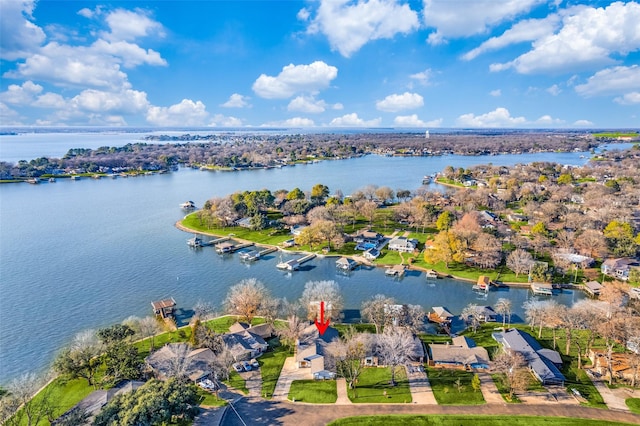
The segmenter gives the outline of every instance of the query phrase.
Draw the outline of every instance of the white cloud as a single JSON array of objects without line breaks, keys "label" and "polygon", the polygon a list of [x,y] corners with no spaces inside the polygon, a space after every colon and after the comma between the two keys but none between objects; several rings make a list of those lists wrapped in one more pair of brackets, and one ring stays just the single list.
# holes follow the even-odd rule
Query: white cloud
[{"label": "white cloud", "polygon": [[636,65],[629,66],[631,67],[621,66],[604,69],[596,73],[588,79],[586,83],[575,86],[575,91],[582,96],[587,97],[602,95],[618,95],[628,92],[640,90],[640,66]]},{"label": "white cloud", "polygon": [[4,125],[10,125],[14,126],[23,124],[20,116],[17,111],[13,110],[4,103],[0,101],[0,122]]},{"label": "white cloud", "polygon": [[35,107],[53,109],[63,109],[66,105],[66,101],[60,94],[49,92],[45,93],[45,94],[38,96],[36,100],[31,105]]},{"label": "white cloud", "polygon": [[499,107],[493,111],[483,114],[477,116],[472,113],[465,114],[458,117],[457,122],[458,126],[463,127],[497,128],[506,127],[513,127],[527,123],[525,117],[512,117],[507,108]]},{"label": "white cloud", "polygon": [[35,96],[42,92],[43,87],[30,81],[26,81],[21,85],[17,85],[13,84],[8,86],[7,91],[0,93],[0,100],[9,104],[28,105],[34,101]]},{"label": "white cloud", "polygon": [[316,93],[321,89],[328,87],[331,81],[337,77],[338,68],[328,65],[322,61],[316,61],[308,65],[296,65],[290,64],[284,67],[278,76],[274,77],[261,74],[251,87],[258,96],[269,99],[281,99],[288,98],[297,93]]},{"label": "white cloud", "polygon": [[414,114],[406,116],[397,116],[394,120],[394,124],[399,127],[429,127],[431,128],[435,127],[439,127],[442,125],[443,119],[441,118],[433,120],[426,122],[418,118],[417,114]]},{"label": "white cloud", "polygon": [[407,34],[419,28],[418,14],[406,4],[402,4],[397,0],[360,0],[356,2],[349,0],[322,0],[314,18],[308,28],[309,33],[322,33],[327,37],[332,48],[345,57],[349,57],[370,41],[380,39],[390,39],[399,34]]},{"label": "white cloud", "polygon": [[376,108],[379,110],[389,112],[396,112],[404,110],[418,108],[424,105],[424,99],[420,94],[406,92],[402,94],[393,94],[388,96],[384,99],[376,102]]},{"label": "white cloud", "polygon": [[109,92],[92,89],[86,89],[70,100],[70,106],[79,109],[77,110],[95,113],[126,114],[133,114],[147,111],[150,105],[144,92],[128,89],[121,92]]},{"label": "white cloud", "polygon": [[124,66],[130,68],[144,64],[159,66],[164,66],[168,63],[161,57],[159,53],[151,49],[145,50],[137,45],[125,41],[107,42],[103,40],[97,40],[90,48],[97,53],[104,53],[120,59]]},{"label": "white cloud", "polygon": [[462,59],[467,60],[471,60],[486,52],[500,49],[513,44],[528,41],[532,41],[553,33],[557,27],[560,20],[559,16],[555,14],[543,19],[531,19],[518,22],[500,36],[490,38],[484,42],[479,46],[463,55]]},{"label": "white cloud", "polygon": [[140,38],[155,35],[162,37],[164,36],[164,30],[162,25],[148,16],[148,12],[138,9],[134,11],[122,9],[116,9],[106,15],[105,20],[110,29],[110,33],[102,33],[105,38],[112,41],[117,41],[126,40],[131,41]]},{"label": "white cloud", "polygon": [[463,37],[486,32],[490,28],[498,24],[509,20],[532,9],[535,5],[546,2],[543,0],[424,0],[424,8],[423,12],[424,22],[427,27],[436,28],[436,32],[430,34],[428,40],[430,44],[439,44],[445,42],[447,38]]},{"label": "white cloud", "polygon": [[9,0],[2,0],[0,4],[0,58],[7,60],[14,60],[27,57],[32,53],[36,51],[46,38],[44,31],[29,19],[33,19],[31,15],[36,2],[32,0],[15,1]]},{"label": "white cloud", "polygon": [[94,10],[92,10],[88,8],[84,8],[80,10],[76,13],[79,15],[89,19],[93,17],[95,14]]},{"label": "white cloud", "polygon": [[287,107],[287,111],[296,111],[308,113],[319,113],[324,112],[327,107],[326,101],[322,100],[317,100],[312,97],[298,96],[290,101]]},{"label": "white cloud", "polygon": [[214,127],[220,126],[221,127],[239,127],[243,126],[243,122],[241,119],[231,116],[225,116],[221,114],[215,114],[210,121],[209,126]]},{"label": "white cloud", "polygon": [[364,120],[358,117],[357,113],[348,114],[335,118],[330,122],[329,126],[334,127],[378,127],[381,123],[381,118],[378,118],[370,120]]},{"label": "white cloud", "polygon": [[490,91],[489,94],[494,97],[500,97],[502,93],[501,94],[501,89],[497,89]]},{"label": "white cloud", "polygon": [[308,20],[310,16],[310,12],[308,9],[304,8],[302,8],[298,13],[296,18],[302,21],[306,21]]},{"label": "white cloud", "polygon": [[420,85],[426,86],[430,84],[431,84],[431,80],[433,77],[434,73],[431,69],[427,69],[423,71],[418,73],[413,74],[409,76],[412,80],[416,80]]},{"label": "white cloud", "polygon": [[200,126],[204,125],[208,115],[206,111],[206,106],[200,101],[195,102],[189,99],[183,99],[179,104],[175,104],[169,107],[163,107],[153,106],[148,109],[146,118],[149,123],[160,126]]},{"label": "white cloud", "polygon": [[248,102],[250,98],[246,96],[240,94],[234,93],[230,97],[226,102],[220,105],[221,106],[227,108],[242,108],[250,106]]},{"label": "white cloud", "polygon": [[581,127],[593,126],[594,124],[594,123],[588,120],[582,119],[580,120],[578,120],[573,123],[574,126],[583,126]]},{"label": "white cloud", "polygon": [[524,74],[543,72],[563,72],[588,69],[597,66],[607,65],[615,62],[611,55],[618,54],[625,55],[640,48],[640,4],[635,2],[624,3],[616,1],[605,8],[578,6],[568,9],[562,13],[562,27],[557,33],[552,32],[536,39],[533,44],[533,49],[510,62],[493,64],[489,67],[493,72],[513,68],[518,72]]},{"label": "white cloud", "polygon": [[262,124],[262,127],[291,127],[295,128],[302,127],[314,127],[315,125],[314,121],[308,118],[300,117],[293,117],[295,118],[290,118],[282,121],[278,121],[270,122]]},{"label": "white cloud", "polygon": [[549,115],[543,115],[535,121],[535,124],[548,126],[565,124],[564,120],[554,118]]},{"label": "white cloud", "polygon": [[556,84],[553,85],[546,89],[547,92],[553,96],[555,96],[559,95],[562,91],[558,85]]},{"label": "white cloud", "polygon": [[332,105],[332,109],[337,110],[343,110],[344,108],[343,104],[341,103],[336,103]]},{"label": "white cloud", "polygon": [[619,97],[615,97],[614,101],[622,105],[629,105],[640,104],[640,92],[631,92]]}]

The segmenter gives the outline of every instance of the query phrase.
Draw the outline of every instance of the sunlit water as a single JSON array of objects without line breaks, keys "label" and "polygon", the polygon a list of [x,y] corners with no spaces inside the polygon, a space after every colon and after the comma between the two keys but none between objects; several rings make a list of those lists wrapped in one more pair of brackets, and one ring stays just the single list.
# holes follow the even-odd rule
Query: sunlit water
[{"label": "sunlit water", "polygon": [[[151,314],[150,301],[173,296],[181,308],[190,309],[200,298],[219,307],[229,287],[243,279],[255,277],[264,282],[274,296],[298,300],[307,281],[331,279],[340,283],[347,309],[357,309],[363,300],[377,293],[393,296],[401,303],[421,304],[426,310],[443,304],[456,314],[469,302],[493,305],[500,296],[512,299],[516,318],[522,317],[521,303],[531,296],[526,289],[508,289],[491,292],[479,300],[469,284],[445,279],[428,282],[422,273],[411,272],[401,280],[386,277],[381,269],[360,270],[344,275],[336,271],[333,259],[316,259],[306,264],[300,271],[288,274],[274,268],[280,255],[273,254],[249,265],[243,263],[235,256],[220,256],[210,247],[199,250],[190,249],[185,242],[189,235],[176,229],[173,224],[185,214],[178,206],[184,200],[194,200],[199,207],[210,197],[225,195],[237,190],[293,188],[308,190],[315,184],[323,183],[333,190],[340,189],[346,194],[369,184],[386,185],[392,188],[417,189],[424,175],[440,171],[448,165],[463,167],[484,163],[511,165],[518,162],[555,161],[565,164],[583,164],[581,153],[497,156],[393,158],[374,156],[276,169],[239,172],[206,172],[184,169],[174,173],[125,179],[84,179],[77,181],[59,179],[57,183],[0,185],[0,384],[23,372],[42,369],[49,365],[56,352],[80,330],[110,325],[132,315],[143,316]],[[569,291],[553,297],[560,303],[570,304],[584,296],[580,293]]]}]

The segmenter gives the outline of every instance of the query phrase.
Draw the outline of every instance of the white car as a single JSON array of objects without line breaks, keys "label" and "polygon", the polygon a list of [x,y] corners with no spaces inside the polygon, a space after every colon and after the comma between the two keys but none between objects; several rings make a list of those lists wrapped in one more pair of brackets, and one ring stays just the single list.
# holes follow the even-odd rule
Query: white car
[{"label": "white car", "polygon": [[237,372],[241,372],[245,371],[245,370],[242,364],[238,363],[233,363],[235,364],[232,364],[233,369]]},{"label": "white car", "polygon": [[254,369],[258,369],[260,366],[260,365],[256,359],[251,359],[250,362],[251,367]]}]

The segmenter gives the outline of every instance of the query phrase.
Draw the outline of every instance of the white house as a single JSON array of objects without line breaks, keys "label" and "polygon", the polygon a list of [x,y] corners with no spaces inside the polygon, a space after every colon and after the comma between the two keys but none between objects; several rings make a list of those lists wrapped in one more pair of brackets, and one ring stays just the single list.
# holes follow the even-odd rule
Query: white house
[{"label": "white house", "polygon": [[389,242],[388,247],[391,250],[402,252],[412,252],[416,249],[417,245],[417,241],[414,239],[408,239],[405,237],[399,236],[401,237],[395,237]]}]

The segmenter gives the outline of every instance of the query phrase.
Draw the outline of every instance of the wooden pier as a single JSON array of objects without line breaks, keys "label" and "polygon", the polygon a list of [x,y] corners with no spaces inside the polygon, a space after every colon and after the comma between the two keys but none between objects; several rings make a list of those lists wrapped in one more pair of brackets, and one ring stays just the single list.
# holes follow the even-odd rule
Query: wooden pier
[{"label": "wooden pier", "polygon": [[532,291],[534,295],[551,295],[553,294],[552,289],[553,291],[553,287],[552,284],[546,283],[532,282],[530,286]]},{"label": "wooden pier", "polygon": [[291,271],[298,270],[300,265],[316,257],[316,254],[312,253],[303,257],[299,259],[292,259],[285,262],[281,262],[276,265],[276,268]]},{"label": "wooden pier", "polygon": [[259,252],[259,253],[261,257],[267,254],[269,254],[278,250],[277,247],[270,247],[265,249],[264,249]]}]

